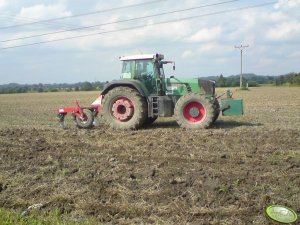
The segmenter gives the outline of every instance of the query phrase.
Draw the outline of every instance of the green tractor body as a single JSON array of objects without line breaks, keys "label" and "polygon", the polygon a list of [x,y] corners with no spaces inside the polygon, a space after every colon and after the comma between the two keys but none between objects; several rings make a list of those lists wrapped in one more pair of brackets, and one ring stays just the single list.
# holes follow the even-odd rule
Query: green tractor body
[{"label": "green tractor body", "polygon": [[163,68],[164,64],[172,64],[175,70],[175,63],[170,61],[164,61],[164,56],[160,54],[152,54],[150,55],[141,55],[121,57],[122,65],[121,80],[115,80],[106,84],[101,94],[103,98],[101,105],[101,114],[107,124],[113,128],[120,129],[136,129],[142,126],[154,122],[157,117],[168,117],[175,116],[176,121],[181,127],[194,129],[199,128],[207,128],[213,124],[218,117],[220,112],[224,115],[239,115],[243,114],[243,107],[242,100],[236,100],[232,99],[230,93],[227,93],[227,98],[219,102],[216,96],[215,89],[215,82],[203,80],[195,78],[176,78],[172,76],[166,79]]}]

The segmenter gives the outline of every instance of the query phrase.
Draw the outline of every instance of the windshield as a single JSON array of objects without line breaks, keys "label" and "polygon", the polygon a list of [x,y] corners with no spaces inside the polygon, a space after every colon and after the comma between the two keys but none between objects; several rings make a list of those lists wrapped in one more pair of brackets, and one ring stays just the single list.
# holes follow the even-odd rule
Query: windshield
[{"label": "windshield", "polygon": [[152,79],[154,76],[154,70],[155,72],[153,61],[151,60],[136,60],[135,63],[135,78],[139,79],[139,78],[143,77],[147,77],[148,79]]}]

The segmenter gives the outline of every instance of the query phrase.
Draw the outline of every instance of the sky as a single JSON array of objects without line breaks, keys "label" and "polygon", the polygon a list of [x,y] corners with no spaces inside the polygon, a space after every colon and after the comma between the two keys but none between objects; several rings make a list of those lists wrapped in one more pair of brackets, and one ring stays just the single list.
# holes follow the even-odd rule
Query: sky
[{"label": "sky", "polygon": [[[84,81],[108,81],[120,78],[121,63],[118,57],[127,55],[160,53],[165,55],[165,60],[176,61],[176,72],[167,64],[165,70],[166,76],[189,77],[218,76],[222,74],[226,76],[240,74],[240,50],[234,46],[249,45],[243,52],[243,72],[261,75],[279,75],[300,71],[300,0],[233,0],[214,0],[210,1],[194,0],[125,0],[17,0],[0,0],[0,84],[15,83],[23,84],[44,83],[72,83]],[[79,29],[87,26],[95,26],[89,29]],[[260,7],[255,7],[265,3],[271,3]],[[57,20],[45,21],[54,18],[62,18]],[[67,40],[59,41],[54,40],[72,38]],[[89,14],[84,16],[75,16],[80,14]],[[40,44],[47,41],[51,43]],[[85,36],[78,38],[74,36]]]}]

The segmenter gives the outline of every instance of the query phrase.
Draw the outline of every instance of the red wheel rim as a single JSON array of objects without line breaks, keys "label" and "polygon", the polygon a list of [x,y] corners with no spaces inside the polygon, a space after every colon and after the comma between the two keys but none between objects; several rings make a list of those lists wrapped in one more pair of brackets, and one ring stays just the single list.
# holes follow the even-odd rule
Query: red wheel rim
[{"label": "red wheel rim", "polygon": [[186,104],[183,110],[183,115],[186,120],[191,123],[196,123],[200,122],[204,120],[206,116],[206,110],[204,106],[200,102],[196,102],[195,101],[191,102],[188,102],[190,103]]},{"label": "red wheel rim", "polygon": [[125,122],[131,119],[133,115],[134,111],[134,106],[131,100],[125,97],[118,97],[120,98],[116,98],[112,104],[111,109],[112,114],[115,119],[122,122]]}]

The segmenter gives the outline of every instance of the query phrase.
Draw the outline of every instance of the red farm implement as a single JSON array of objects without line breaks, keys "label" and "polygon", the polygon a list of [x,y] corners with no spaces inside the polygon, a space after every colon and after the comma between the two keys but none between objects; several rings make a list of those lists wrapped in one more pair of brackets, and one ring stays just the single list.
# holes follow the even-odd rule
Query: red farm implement
[{"label": "red farm implement", "polygon": [[89,128],[97,124],[95,117],[97,117],[98,113],[100,112],[101,108],[102,95],[101,95],[88,107],[81,107],[78,101],[75,102],[75,107],[70,107],[62,108],[64,107],[59,108],[56,110],[60,125],[62,128],[66,128],[66,125],[64,120],[67,113],[71,113],[72,119],[75,125],[79,128]]}]

